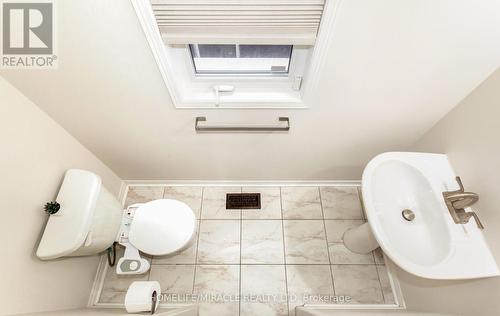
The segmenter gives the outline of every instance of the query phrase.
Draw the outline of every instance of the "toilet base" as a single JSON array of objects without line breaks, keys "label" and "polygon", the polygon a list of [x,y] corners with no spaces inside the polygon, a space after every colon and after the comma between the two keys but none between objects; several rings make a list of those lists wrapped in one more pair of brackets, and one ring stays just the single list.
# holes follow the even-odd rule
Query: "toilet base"
[{"label": "toilet base", "polygon": [[124,243],[126,244],[121,244],[126,247],[124,256],[118,260],[116,268],[116,274],[142,274],[146,272],[150,269],[150,265],[149,261],[141,257],[138,250],[133,246],[129,243]]}]

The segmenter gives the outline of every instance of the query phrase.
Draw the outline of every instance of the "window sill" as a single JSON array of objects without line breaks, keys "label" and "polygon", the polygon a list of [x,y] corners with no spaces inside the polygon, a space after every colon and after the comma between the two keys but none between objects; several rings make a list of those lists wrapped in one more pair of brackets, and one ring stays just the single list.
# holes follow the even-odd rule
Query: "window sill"
[{"label": "window sill", "polygon": [[213,92],[210,88],[196,89],[187,89],[180,92],[175,102],[175,106],[178,108],[191,109],[195,108],[216,109],[264,109],[287,109],[308,108],[303,102],[301,92],[290,89],[274,89],[245,88],[237,87],[235,91],[231,93],[221,93],[219,101],[219,105],[215,105],[215,97]]}]

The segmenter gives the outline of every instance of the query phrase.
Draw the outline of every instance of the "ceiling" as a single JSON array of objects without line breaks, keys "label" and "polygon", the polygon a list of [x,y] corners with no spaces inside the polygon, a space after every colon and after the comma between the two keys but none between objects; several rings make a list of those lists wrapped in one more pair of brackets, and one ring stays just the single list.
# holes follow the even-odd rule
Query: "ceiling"
[{"label": "ceiling", "polygon": [[[1,70],[0,75],[4,77],[60,124],[124,179],[243,180],[336,180],[359,179],[364,165],[372,157],[380,152],[404,149],[411,145],[500,65],[500,1],[446,0],[343,0],[335,26],[335,38],[331,45],[314,94],[308,101],[310,110],[183,110],[174,108],[130,1],[66,0],[58,2],[58,48],[59,66],[57,70]],[[290,116],[292,129],[289,134],[195,134],[194,117],[205,114],[210,122],[274,123],[278,116]]]}]

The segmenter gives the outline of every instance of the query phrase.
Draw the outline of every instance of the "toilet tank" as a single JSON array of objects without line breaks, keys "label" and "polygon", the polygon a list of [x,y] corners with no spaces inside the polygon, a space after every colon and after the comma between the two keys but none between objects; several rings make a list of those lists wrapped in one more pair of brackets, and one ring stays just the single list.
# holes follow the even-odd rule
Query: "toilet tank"
[{"label": "toilet tank", "polygon": [[56,201],[61,205],[60,209],[56,214],[50,215],[36,253],[39,258],[43,260],[54,259],[67,256],[82,256],[96,254],[103,251],[113,244],[117,236],[120,227],[122,215],[122,207],[118,200],[103,186],[100,177],[92,172],[76,169],[71,169],[66,172],[64,179],[57,196]]}]

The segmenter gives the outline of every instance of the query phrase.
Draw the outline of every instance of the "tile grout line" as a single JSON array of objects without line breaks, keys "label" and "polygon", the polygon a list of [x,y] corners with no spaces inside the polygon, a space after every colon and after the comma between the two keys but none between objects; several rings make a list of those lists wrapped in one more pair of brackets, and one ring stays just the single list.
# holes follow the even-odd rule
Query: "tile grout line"
[{"label": "tile grout line", "polygon": [[[362,216],[365,224],[368,220],[367,219],[366,212],[362,195],[361,187],[359,185],[356,189],[357,196],[361,206]],[[375,251],[372,251],[371,253],[373,260],[374,263],[377,264],[376,256],[375,255]]]},{"label": "tile grout line", "polygon": [[[381,280],[378,266],[376,265],[374,265],[374,266],[376,270],[379,283],[381,293],[383,302],[384,304],[386,301],[383,289]],[[392,287],[391,290],[392,292]]]},{"label": "tile grout line", "polygon": [[280,203],[281,221],[282,230],[283,242],[282,244],[283,248],[283,256],[284,254],[283,260],[284,264],[285,280],[285,287],[287,307],[287,315],[290,316],[290,310],[289,293],[288,282],[287,265],[286,256],[285,243],[285,239],[284,218],[283,210],[282,195],[282,189],[283,188],[279,187],[280,193],[279,199]]},{"label": "tile grout line", "polygon": [[[248,266],[283,266],[285,263],[243,263],[240,265]],[[202,266],[222,266],[227,265],[234,266],[238,266],[241,264],[235,263],[204,263],[195,265]],[[310,265],[319,266],[328,266],[331,264],[325,263],[326,264],[314,263],[288,263],[288,265],[301,266],[312,266]],[[193,266],[196,264],[180,263],[163,263],[159,264],[155,264],[155,266]],[[377,265],[372,263],[340,263],[331,265],[343,265],[364,266],[372,266]],[[385,266],[380,264],[376,266]]]},{"label": "tile grout line", "polygon": [[[320,221],[323,219],[321,218],[292,218],[288,219],[289,218],[283,220],[291,221]],[[281,218],[246,218],[242,220],[246,220],[251,221],[249,220],[259,221],[278,220],[282,220]],[[224,221],[239,220],[236,218],[232,218],[234,219],[228,218],[205,218],[204,221],[211,221],[215,220],[220,221]],[[325,220],[334,221],[364,221],[364,219],[327,219]]]},{"label": "tile grout line", "polygon": [[[239,294],[238,305],[239,303],[238,315],[241,315],[241,298],[242,288],[241,290],[242,282],[242,276],[241,278],[242,272],[242,244],[242,222],[243,212],[240,208],[239,213],[240,230],[239,233],[239,282]],[[240,188],[240,193],[242,193],[244,188],[240,187]]]},{"label": "tile grout line", "polygon": [[356,191],[358,199],[361,205],[362,213],[363,220],[367,221],[367,218],[364,203],[362,196],[362,193],[361,188],[359,185],[357,188],[356,186]]},{"label": "tile grout line", "polygon": [[[153,264],[156,266],[174,266],[178,265],[191,266],[195,265],[200,266],[205,266],[212,265],[210,266],[231,265],[240,265],[239,263],[204,263],[196,264],[190,263],[192,264],[186,263],[160,263],[158,264]],[[283,266],[285,263],[244,263],[241,265],[255,266],[262,266],[266,265],[273,266]],[[318,266],[328,266],[331,264],[327,263],[291,263],[287,265],[304,266],[309,266],[313,265]],[[385,266],[384,264],[364,263],[335,263],[334,265],[350,265],[363,266],[370,265]],[[334,243],[337,244],[339,243]]]},{"label": "tile grout line", "polygon": [[[382,284],[379,271],[375,254],[375,250],[371,252],[371,254],[373,258],[374,266],[377,273],[378,283],[379,281],[380,290],[382,297],[383,303],[385,303],[385,297],[384,292],[382,288]],[[356,190],[356,191],[361,207],[363,219],[366,222],[364,223],[368,222],[364,203],[362,193],[361,186],[358,186]]]},{"label": "tile grout line", "polygon": [[204,189],[202,186],[201,191],[201,197],[199,213],[198,228],[197,235],[197,239],[195,255],[194,266],[193,282],[192,289],[192,294],[194,294],[195,288],[195,283],[197,270],[198,262],[197,263],[198,257],[198,252],[200,240],[201,230],[201,223],[202,225],[201,215],[203,207]]},{"label": "tile grout line", "polygon": [[320,200],[320,203],[323,220],[323,224],[325,236],[326,247],[328,256],[329,264],[329,268],[331,276],[332,285],[333,289],[333,294],[336,295],[335,285],[334,280],[334,278],[333,273],[334,275],[331,259],[329,245],[325,218],[323,206],[323,200],[320,187],[318,187],[318,191]]}]

